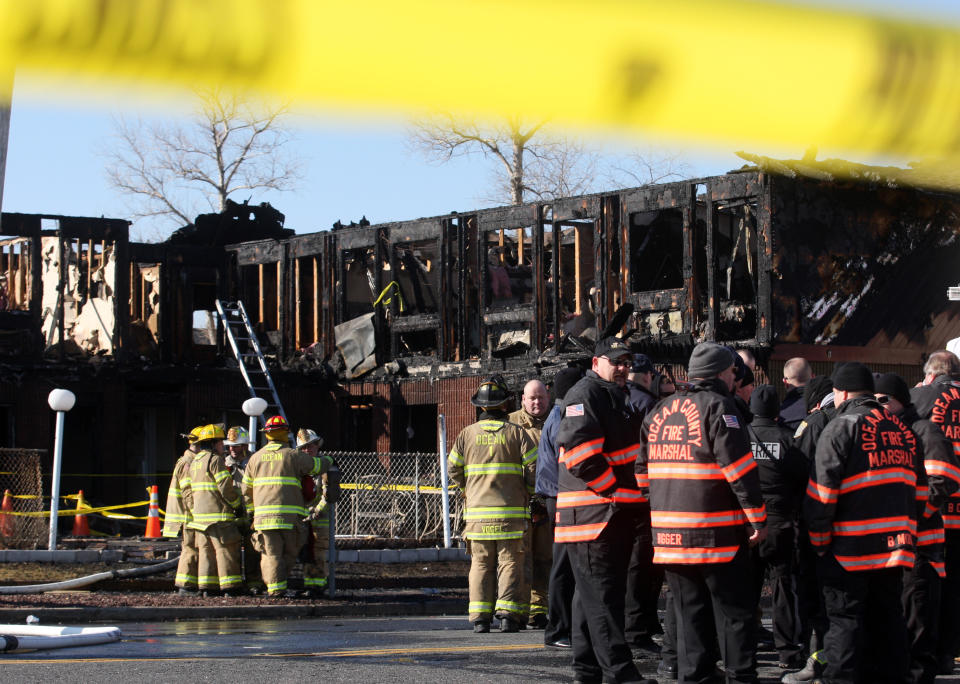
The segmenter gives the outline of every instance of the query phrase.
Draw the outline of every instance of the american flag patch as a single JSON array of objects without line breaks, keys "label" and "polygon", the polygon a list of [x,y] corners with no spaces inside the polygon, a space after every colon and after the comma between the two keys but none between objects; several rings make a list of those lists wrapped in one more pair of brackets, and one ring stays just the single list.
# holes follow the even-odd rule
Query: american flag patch
[{"label": "american flag patch", "polygon": [[571,405],[566,407],[565,416],[568,417],[575,417],[584,416],[584,408],[582,402],[581,404]]},{"label": "american flag patch", "polygon": [[727,428],[739,429],[740,425],[737,416],[728,414],[723,414],[723,419],[725,424]]}]

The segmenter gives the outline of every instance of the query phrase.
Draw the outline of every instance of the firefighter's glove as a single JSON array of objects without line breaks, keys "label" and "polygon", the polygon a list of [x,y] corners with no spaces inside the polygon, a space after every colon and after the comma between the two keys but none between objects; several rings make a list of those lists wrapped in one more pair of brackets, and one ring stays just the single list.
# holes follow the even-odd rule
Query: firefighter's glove
[{"label": "firefighter's glove", "polygon": [[546,522],[548,516],[548,512],[542,498],[538,495],[534,495],[531,499],[530,506],[532,524],[536,525],[540,525]]},{"label": "firefighter's glove", "polygon": [[327,509],[328,505],[325,499],[321,498],[320,502],[310,510],[310,512],[308,516],[305,520],[313,521],[323,516]]}]

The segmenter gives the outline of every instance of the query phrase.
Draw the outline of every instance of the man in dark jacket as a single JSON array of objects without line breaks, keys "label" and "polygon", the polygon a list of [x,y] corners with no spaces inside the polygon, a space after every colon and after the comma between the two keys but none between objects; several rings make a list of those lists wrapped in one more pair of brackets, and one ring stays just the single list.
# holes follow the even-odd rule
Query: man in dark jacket
[{"label": "man in dark jacket", "polygon": [[766,535],[766,515],[756,466],[742,420],[731,395],[735,384],[734,351],[707,341],[696,346],[690,358],[688,374],[694,382],[692,389],[662,400],[646,418],[641,435],[641,456],[637,459],[636,478],[641,490],[649,489],[655,554],[653,562],[664,564],[678,622],[678,666],[681,682],[714,682],[713,641],[718,638],[728,682],[756,682],[755,650],[756,598],[750,582],[751,566],[747,547],[761,542]]},{"label": "man in dark jacket", "polygon": [[912,403],[906,382],[896,374],[889,373],[878,376],[875,382],[875,396],[890,412],[899,417],[917,436],[917,561],[913,567],[904,571],[902,600],[910,644],[910,676],[914,684],[933,684],[939,669],[937,654],[942,580],[945,576],[944,553],[944,528],[939,506],[960,488],[960,470],[952,445],[940,429],[930,421],[919,417]]},{"label": "man in dark jacket", "polygon": [[[537,463],[535,492],[543,498],[552,524],[556,518],[558,487],[558,451],[556,445],[556,434],[563,416],[563,400],[568,392],[584,375],[580,368],[564,368],[554,377],[553,388],[554,404],[544,424],[540,438]],[[567,551],[568,545],[554,543],[548,593],[548,620],[544,635],[545,645],[557,648],[571,648],[572,603],[575,587],[575,580]]]},{"label": "man in dark jacket", "polygon": [[795,669],[803,666],[804,658],[797,614],[796,579],[796,521],[807,478],[808,469],[805,457],[794,445],[791,432],[779,422],[779,401],[775,388],[769,385],[761,385],[752,393],[750,405],[754,418],[749,430],[752,451],[758,466],[762,494],[767,509],[769,533],[766,540],[759,547],[757,555],[757,598],[762,587],[765,572],[769,569],[773,587],[773,636],[781,667]]},{"label": "man in dark jacket", "polygon": [[[825,429],[819,441],[803,507],[812,544],[818,555],[818,574],[830,627],[825,635],[823,680],[840,682],[903,683],[907,675],[907,639],[900,599],[902,568],[911,568],[915,561],[916,436],[901,421],[883,408],[873,396],[874,376],[864,365],[853,361],[838,367],[832,377],[838,414]],[[867,644],[871,654],[882,654],[882,658],[865,658]]]},{"label": "man in dark jacket", "polygon": [[628,564],[638,527],[643,516],[649,516],[649,506],[633,475],[638,448],[636,431],[627,408],[624,388],[632,360],[628,346],[617,337],[606,337],[596,344],[591,371],[568,392],[556,442],[560,449],[557,510],[556,542],[567,544],[576,582],[573,610],[573,668],[577,681],[643,682],[635,665],[624,635],[624,606]]},{"label": "man in dark jacket", "polygon": [[[924,377],[922,386],[911,389],[910,395],[919,417],[929,419],[942,430],[953,446],[955,454],[960,454],[960,359],[950,351],[942,350],[930,354],[924,366]],[[937,650],[941,674],[951,674],[954,668],[954,659],[960,648],[960,491],[943,502],[941,509],[945,534],[945,566],[946,576],[942,584],[941,597],[941,617]]]}]

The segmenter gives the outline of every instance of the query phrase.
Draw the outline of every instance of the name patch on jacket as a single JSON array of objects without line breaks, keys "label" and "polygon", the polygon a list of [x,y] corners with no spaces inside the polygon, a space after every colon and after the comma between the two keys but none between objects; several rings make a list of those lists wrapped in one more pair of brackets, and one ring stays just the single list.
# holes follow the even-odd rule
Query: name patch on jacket
[{"label": "name patch on jacket", "polygon": [[683,542],[683,535],[679,533],[657,532],[656,535],[656,540],[655,544],[658,546],[681,546]]},{"label": "name patch on jacket", "polygon": [[734,429],[739,429],[740,425],[737,416],[728,414],[723,414],[723,419],[726,427]]},{"label": "name patch on jacket", "polygon": [[565,414],[566,417],[580,417],[584,416],[584,406],[582,403],[580,404],[571,405],[566,407]]}]

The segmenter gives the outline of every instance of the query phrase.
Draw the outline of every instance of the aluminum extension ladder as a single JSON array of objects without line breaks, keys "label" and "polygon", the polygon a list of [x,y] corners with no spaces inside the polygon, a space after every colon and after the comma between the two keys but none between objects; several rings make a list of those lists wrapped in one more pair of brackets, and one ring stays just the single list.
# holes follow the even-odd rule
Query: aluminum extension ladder
[{"label": "aluminum extension ladder", "polygon": [[257,338],[245,309],[242,301],[232,302],[217,299],[216,306],[230,345],[251,398],[261,398],[268,402],[267,410],[259,417],[259,423],[262,428],[268,417],[280,414],[286,422],[287,418],[282,406]]}]

